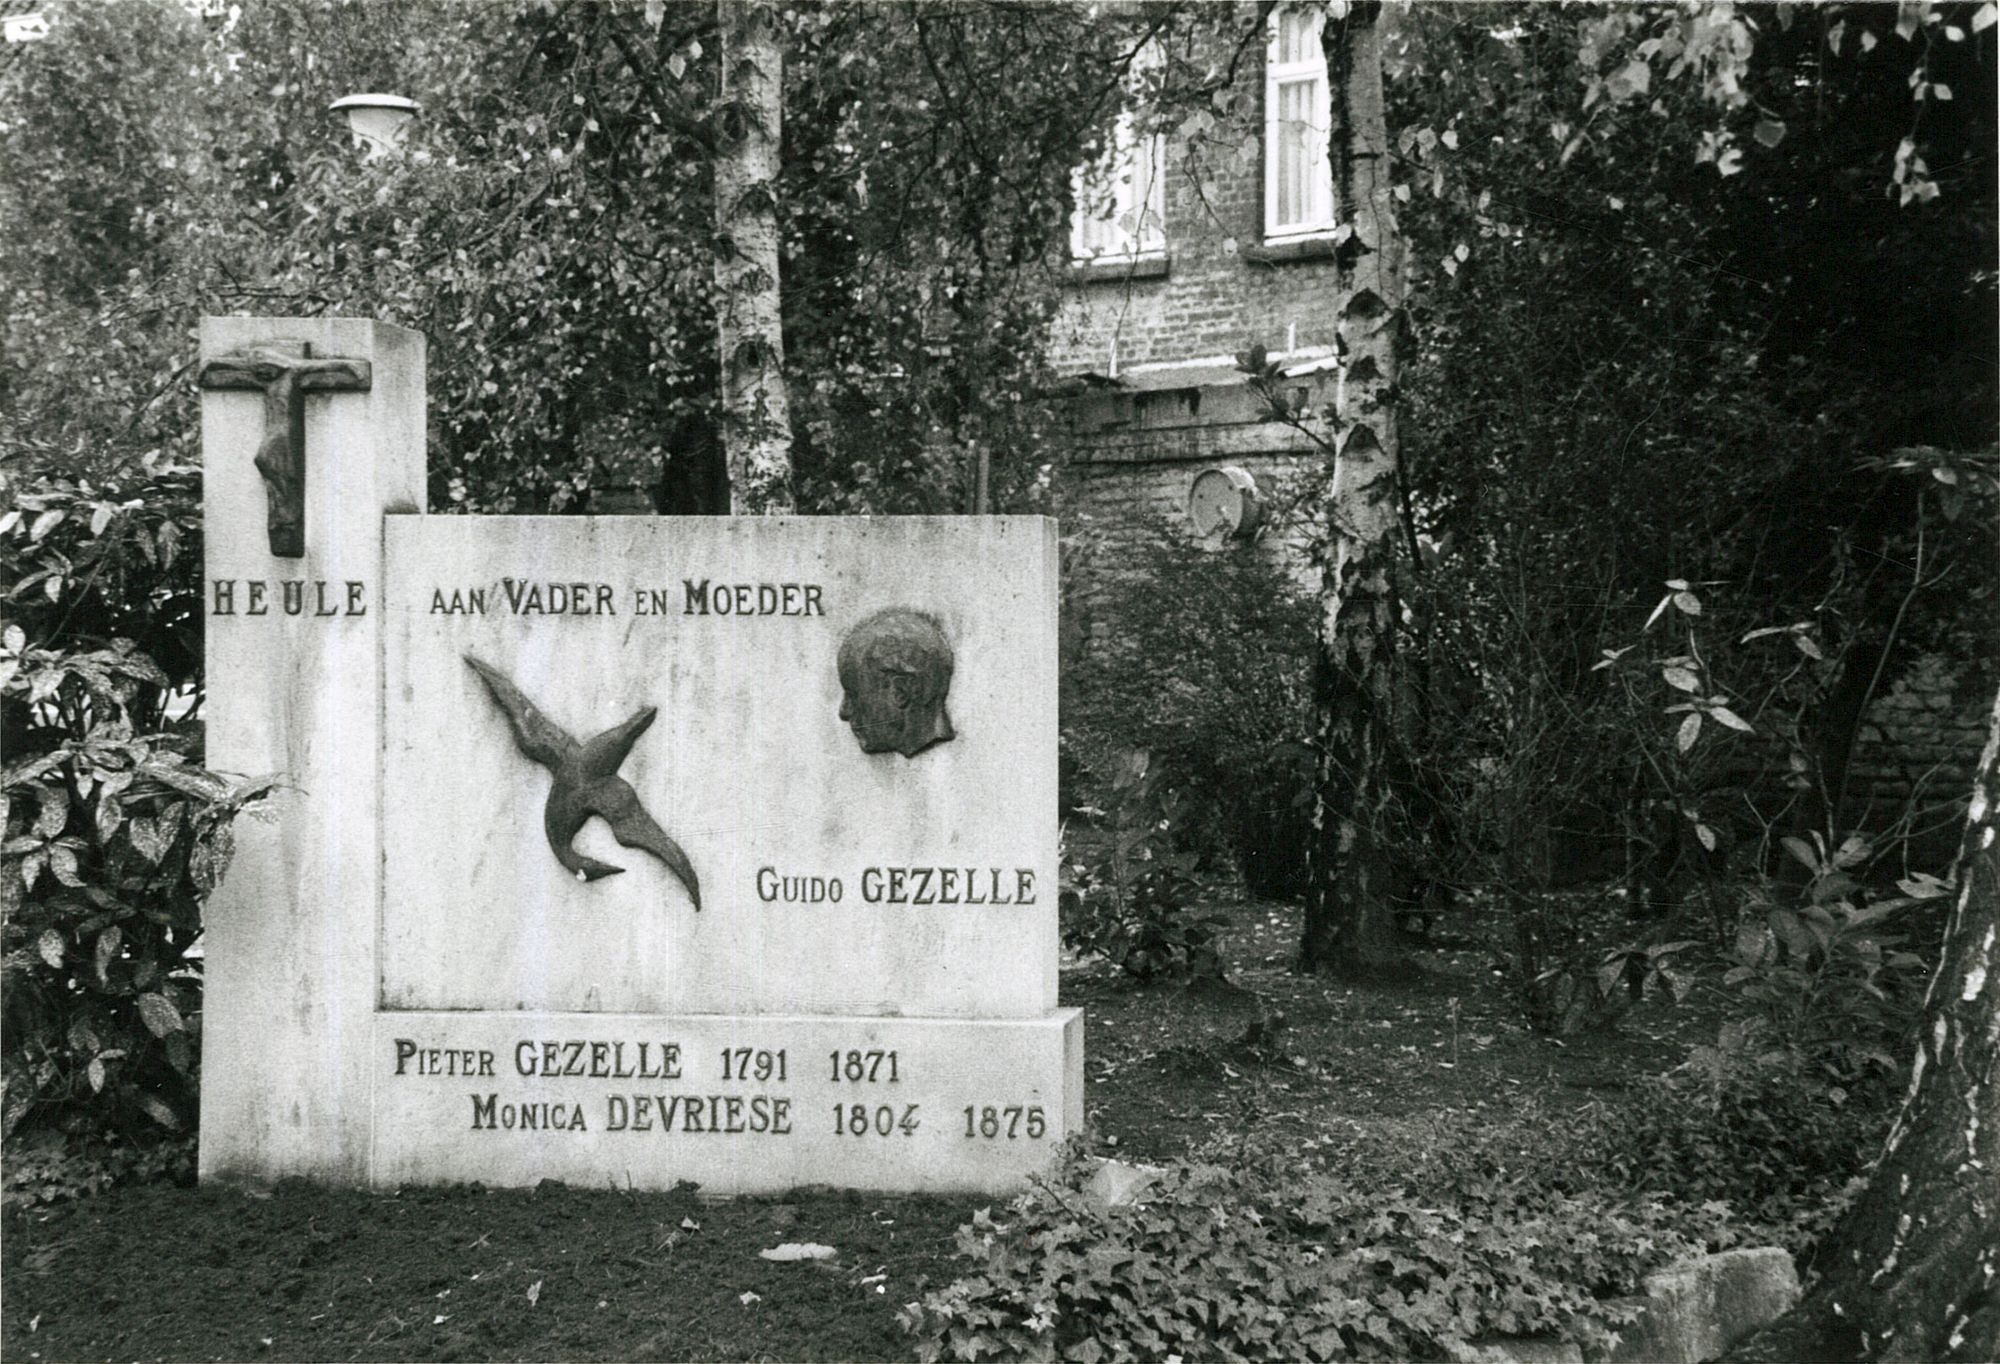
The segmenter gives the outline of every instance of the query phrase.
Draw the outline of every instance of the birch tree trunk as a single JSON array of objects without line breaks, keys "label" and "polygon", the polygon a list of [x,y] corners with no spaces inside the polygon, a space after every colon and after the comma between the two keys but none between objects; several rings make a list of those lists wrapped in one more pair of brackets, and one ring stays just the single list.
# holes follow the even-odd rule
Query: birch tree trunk
[{"label": "birch tree trunk", "polygon": [[1327,504],[1315,684],[1319,747],[1300,969],[1375,975],[1409,965],[1395,924],[1380,834],[1391,803],[1386,760],[1396,697],[1394,661],[1397,440],[1395,404],[1402,311],[1402,245],[1394,215],[1381,72],[1380,2],[1334,6],[1321,33],[1330,84],[1331,157],[1338,232],[1338,332],[1345,369],[1335,431],[1338,444]]},{"label": "birch tree trunk", "polygon": [[1992,727],[1975,782],[1958,862],[1957,897],[1947,927],[1941,964],[1926,997],[1910,1090],[1862,1195],[1833,1232],[1820,1257],[1825,1274],[1798,1308],[1730,1353],[1731,1360],[2000,1360],[2000,1105],[1995,1086],[2000,1079],[2000,805],[2000,698],[1996,698]]},{"label": "birch tree trunk", "polygon": [[791,429],[783,364],[779,248],[775,192],[780,165],[783,60],[778,11],[768,0],[717,0],[721,68],[714,181],[717,222],[716,271],[723,429],[732,513],[782,514],[791,511]]}]

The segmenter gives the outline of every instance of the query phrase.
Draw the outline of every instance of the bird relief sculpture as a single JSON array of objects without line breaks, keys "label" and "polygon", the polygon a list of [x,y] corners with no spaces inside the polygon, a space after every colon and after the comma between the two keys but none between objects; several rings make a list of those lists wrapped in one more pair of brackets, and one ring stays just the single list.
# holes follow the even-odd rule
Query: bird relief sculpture
[{"label": "bird relief sculpture", "polygon": [[579,853],[571,841],[592,814],[603,819],[621,845],[653,853],[686,887],[696,912],[702,907],[698,877],[683,849],[649,816],[631,785],[616,772],[656,715],[656,708],[647,706],[622,723],[581,744],[542,713],[505,675],[468,653],[466,659],[508,719],[520,751],[549,770],[554,779],[543,813],[546,837],[558,862],[580,881],[594,881],[624,870]]}]

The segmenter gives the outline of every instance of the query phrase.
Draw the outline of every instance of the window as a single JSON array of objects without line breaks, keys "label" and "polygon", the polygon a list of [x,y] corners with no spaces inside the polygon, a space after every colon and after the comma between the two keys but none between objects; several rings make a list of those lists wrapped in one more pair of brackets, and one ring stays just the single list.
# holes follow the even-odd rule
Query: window
[{"label": "window", "polygon": [[1272,241],[1327,234],[1334,228],[1331,174],[1327,145],[1330,129],[1329,86],[1321,39],[1322,11],[1284,6],[1272,12],[1266,65],[1265,196],[1265,236]]},{"label": "window", "polygon": [[[1082,262],[1162,256],[1165,250],[1164,213],[1164,136],[1139,132],[1133,112],[1120,113],[1102,156],[1093,165],[1077,168],[1072,177],[1074,207],[1071,224],[1072,257]],[[1131,68],[1135,84],[1160,63],[1159,52],[1150,47],[1142,51]]]}]

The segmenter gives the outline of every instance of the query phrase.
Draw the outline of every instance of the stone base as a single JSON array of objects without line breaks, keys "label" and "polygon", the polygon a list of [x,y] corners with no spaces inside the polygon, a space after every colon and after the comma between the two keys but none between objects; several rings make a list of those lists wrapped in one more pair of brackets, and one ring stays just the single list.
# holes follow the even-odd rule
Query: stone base
[{"label": "stone base", "polygon": [[1072,1007],[1032,1020],[494,1012],[381,1012],[373,1020],[370,1181],[376,1187],[465,1182],[518,1187],[554,1179],[571,1185],[659,1190],[690,1180],[709,1193],[764,1194],[813,1185],[884,1191],[1004,1193],[1050,1167],[1062,1141],[1083,1125],[1083,1013]]}]

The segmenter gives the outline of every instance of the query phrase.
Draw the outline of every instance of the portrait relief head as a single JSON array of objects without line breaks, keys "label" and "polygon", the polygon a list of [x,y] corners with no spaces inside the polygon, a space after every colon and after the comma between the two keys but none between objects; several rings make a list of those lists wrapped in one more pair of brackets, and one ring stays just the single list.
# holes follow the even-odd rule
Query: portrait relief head
[{"label": "portrait relief head", "polygon": [[909,757],[955,736],[945,705],[953,670],[953,653],[941,627],[933,617],[909,608],[893,607],[875,613],[852,628],[841,643],[836,664],[843,695],[839,717],[849,725],[865,754],[896,752]]}]

